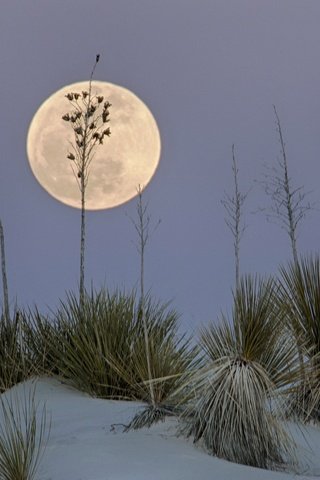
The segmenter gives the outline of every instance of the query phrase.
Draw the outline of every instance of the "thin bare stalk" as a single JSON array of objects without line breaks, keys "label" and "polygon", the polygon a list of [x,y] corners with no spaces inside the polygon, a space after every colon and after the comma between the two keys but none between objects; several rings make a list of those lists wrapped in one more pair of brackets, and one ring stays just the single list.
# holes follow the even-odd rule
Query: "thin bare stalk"
[{"label": "thin bare stalk", "polygon": [[[142,194],[143,190],[140,184],[137,189],[138,196],[137,207],[137,220],[131,219],[138,235],[138,240],[137,247],[140,258],[140,308],[142,324],[143,324],[146,353],[149,386],[152,405],[155,407],[156,403],[154,390],[154,386],[152,381],[153,377],[151,365],[149,337],[148,326],[146,317],[144,280],[145,272],[144,265],[145,267],[145,249],[149,238],[150,222],[151,218],[148,212],[148,204],[144,204]],[[159,221],[156,226],[161,222]]]},{"label": "thin bare stalk", "polygon": [[292,195],[290,186],[290,182],[288,172],[288,168],[286,152],[285,147],[280,120],[275,105],[274,107],[274,111],[276,118],[276,122],[279,139],[281,148],[283,171],[283,185],[288,221],[288,233],[290,238],[293,257],[295,263],[298,263],[297,245],[296,238],[296,225],[293,206],[292,201]]},{"label": "thin bare stalk", "polygon": [[0,221],[0,236],[1,258],[1,264],[2,276],[3,290],[4,312],[4,316],[7,323],[10,319],[9,301],[8,288],[6,269],[5,249],[4,236],[3,228],[1,220]]},{"label": "thin bare stalk", "polygon": [[298,264],[297,231],[299,225],[301,221],[306,215],[308,211],[312,209],[310,202],[305,202],[307,194],[301,186],[296,188],[292,187],[292,182],[289,173],[288,162],[285,143],[281,125],[280,119],[275,106],[273,105],[276,122],[276,128],[280,145],[280,157],[276,166],[267,171],[262,182],[265,192],[271,199],[271,204],[270,208],[261,210],[266,211],[267,219],[280,225],[281,228],[284,229],[289,237],[294,264]]},{"label": "thin bare stalk", "polygon": [[156,405],[155,399],[154,388],[152,381],[152,374],[150,356],[150,350],[148,330],[145,311],[145,302],[144,279],[144,261],[145,249],[149,236],[149,229],[150,217],[147,213],[147,205],[143,205],[142,192],[140,185],[138,186],[138,198],[137,209],[138,219],[137,230],[139,239],[140,253],[140,301],[145,343],[146,349],[147,364],[148,372],[148,379],[150,383],[150,394],[153,407]]},{"label": "thin bare stalk", "polygon": [[[267,213],[267,219],[275,221],[285,230],[289,237],[294,264],[298,267],[299,263],[297,244],[297,229],[301,221],[312,208],[311,204],[305,202],[307,194],[302,187],[293,188],[290,176],[289,175],[288,162],[283,134],[280,119],[275,106],[273,106],[276,122],[276,129],[278,134],[280,146],[280,159],[278,159],[278,165],[271,170],[271,172],[265,175],[265,179],[263,183],[266,194],[271,198],[272,204]],[[305,378],[303,355],[299,346],[300,342],[296,337],[301,374]]]},{"label": "thin bare stalk", "polygon": [[238,288],[240,284],[240,242],[246,226],[241,221],[243,206],[249,192],[242,194],[239,188],[238,177],[238,169],[235,156],[235,148],[233,143],[232,148],[232,168],[234,184],[234,194],[230,195],[226,193],[222,201],[221,202],[225,209],[227,216],[225,217],[225,221],[233,236],[234,241],[233,243],[234,247],[235,267],[235,278],[236,288]]},{"label": "thin bare stalk", "polygon": [[80,246],[80,274],[79,297],[79,303],[82,308],[84,304],[85,288],[85,279],[84,281],[85,275],[85,188],[83,185],[83,179],[81,182],[81,223]]}]

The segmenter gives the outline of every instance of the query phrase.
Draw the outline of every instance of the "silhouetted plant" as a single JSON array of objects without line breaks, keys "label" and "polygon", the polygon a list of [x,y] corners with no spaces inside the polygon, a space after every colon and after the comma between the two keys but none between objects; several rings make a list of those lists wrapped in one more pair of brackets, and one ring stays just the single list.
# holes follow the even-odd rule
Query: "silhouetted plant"
[{"label": "silhouetted plant", "polygon": [[70,92],[65,96],[70,103],[71,110],[62,117],[64,121],[69,122],[74,134],[74,142],[72,145],[72,151],[68,153],[67,158],[70,160],[73,172],[79,188],[81,197],[81,228],[80,251],[80,283],[79,290],[80,304],[84,302],[85,288],[84,280],[85,256],[85,233],[86,191],[89,179],[90,168],[95,152],[99,145],[103,144],[105,136],[110,136],[111,132],[110,128],[105,126],[109,121],[109,111],[111,104],[100,95],[96,95],[92,93],[92,80],[95,69],[100,57],[98,54],[92,70],[87,90],[80,92]]}]

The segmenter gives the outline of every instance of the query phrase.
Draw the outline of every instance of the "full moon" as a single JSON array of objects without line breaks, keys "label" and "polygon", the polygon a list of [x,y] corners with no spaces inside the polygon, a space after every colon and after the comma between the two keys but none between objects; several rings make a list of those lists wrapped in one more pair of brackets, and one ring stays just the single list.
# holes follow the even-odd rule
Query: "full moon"
[{"label": "full moon", "polygon": [[[95,210],[111,208],[123,204],[136,196],[138,187],[143,188],[149,183],[155,172],[159,162],[161,145],[159,132],[155,119],[146,105],[134,94],[126,88],[108,82],[92,81],[92,94],[101,95],[111,103],[109,128],[112,136],[104,138],[102,145],[97,145],[90,167],[88,184],[85,192],[86,209]],[[67,156],[74,141],[74,133],[69,123],[63,120],[62,116],[70,111],[70,103],[65,95],[71,92],[81,92],[88,89],[89,82],[78,82],[64,87],[53,94],[43,103],[35,114],[30,125],[27,137],[27,153],[31,169],[41,186],[52,196],[63,203],[76,208],[81,208],[80,193],[78,184]]]}]

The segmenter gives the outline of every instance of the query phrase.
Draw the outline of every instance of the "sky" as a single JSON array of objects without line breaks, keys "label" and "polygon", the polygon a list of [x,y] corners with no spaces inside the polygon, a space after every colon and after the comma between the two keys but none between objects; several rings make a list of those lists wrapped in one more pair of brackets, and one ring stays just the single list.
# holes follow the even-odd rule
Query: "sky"
[{"label": "sky", "polygon": [[[77,292],[79,280],[80,211],[58,202],[42,188],[32,174],[26,154],[26,135],[33,116],[44,100],[64,85],[88,79],[97,53],[101,55],[94,79],[114,83],[129,89],[145,102],[155,117],[160,131],[162,148],[159,168],[143,194],[153,222],[162,221],[147,244],[145,282],[155,298],[171,303],[181,315],[181,325],[190,332],[217,319],[222,312],[230,312],[235,274],[234,267],[233,238],[225,222],[225,212],[221,202],[226,193],[233,193],[232,160],[232,143],[235,147],[240,191],[249,193],[244,205],[243,220],[247,227],[241,240],[240,265],[242,274],[273,275],[292,258],[288,236],[280,227],[267,221],[264,214],[256,211],[271,204],[261,186],[265,165],[274,166],[280,153],[273,106],[277,108],[285,140],[290,178],[294,187],[304,186],[311,202],[319,202],[320,102],[319,22],[320,2],[315,0],[25,0],[1,0],[0,33],[0,140],[1,144],[0,215],[4,228],[10,301],[20,307],[38,306],[40,310],[54,309],[69,290]],[[135,216],[137,202],[133,200],[116,208],[87,213],[86,287],[130,290],[139,284],[139,257],[135,248],[136,234],[129,217]],[[318,251],[320,238],[318,206],[301,223],[298,232],[298,251],[303,255]]]}]

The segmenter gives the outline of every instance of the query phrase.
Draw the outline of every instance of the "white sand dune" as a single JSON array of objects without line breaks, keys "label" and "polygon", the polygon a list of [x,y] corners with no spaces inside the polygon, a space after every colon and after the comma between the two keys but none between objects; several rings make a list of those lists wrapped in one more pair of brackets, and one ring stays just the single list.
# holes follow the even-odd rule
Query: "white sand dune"
[{"label": "white sand dune", "polygon": [[299,458],[304,473],[298,476],[291,473],[267,471],[235,464],[210,456],[186,439],[176,437],[176,420],[170,419],[151,428],[127,433],[123,433],[122,424],[127,424],[140,404],[130,402],[95,399],[70,387],[56,379],[48,378],[40,378],[18,385],[3,395],[23,396],[36,386],[36,401],[41,403],[45,402],[47,411],[51,416],[51,431],[49,441],[38,471],[38,479],[45,480],[233,480],[275,480],[299,478],[304,479],[315,479],[320,473],[320,428],[308,427],[303,433],[293,427],[295,437],[299,446]]}]

